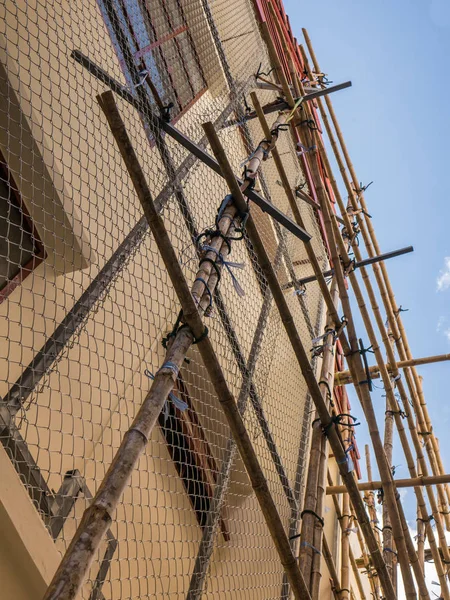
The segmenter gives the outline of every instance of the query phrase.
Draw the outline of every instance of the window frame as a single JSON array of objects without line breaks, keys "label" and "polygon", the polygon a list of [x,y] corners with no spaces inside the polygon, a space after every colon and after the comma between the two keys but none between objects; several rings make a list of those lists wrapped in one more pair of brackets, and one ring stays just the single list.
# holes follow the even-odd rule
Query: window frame
[{"label": "window frame", "polygon": [[[182,411],[175,407],[168,399],[170,424],[176,427],[170,429],[166,426],[164,410],[160,413],[158,421],[161,433],[166,443],[167,448],[194,511],[199,526],[204,529],[207,517],[214,494],[214,489],[217,482],[219,470],[205,433],[191,399],[187,385],[180,372],[173,392],[188,405],[187,409]],[[190,491],[190,480],[188,476],[190,467],[195,469],[199,475],[199,481],[195,483],[200,483],[205,493],[202,497],[206,504],[202,501],[203,506],[198,507],[195,499],[200,497]],[[226,542],[230,541],[230,533],[226,518],[226,511],[223,505],[220,517],[220,529],[223,537]],[[184,463],[176,459],[176,450],[187,453],[193,460],[191,464]],[[176,446],[168,438],[169,434],[181,438],[182,442]]]},{"label": "window frame", "polygon": [[[133,59],[136,70],[143,70],[145,54],[154,50],[159,50],[159,58],[164,68],[164,73],[159,73],[161,78],[165,76],[170,82],[170,89],[164,90],[167,95],[174,96],[178,105],[172,113],[171,122],[174,123],[182,117],[199,99],[207,90],[208,86],[192,36],[190,32],[185,13],[181,3],[177,0],[182,22],[181,26],[173,28],[171,15],[165,0],[161,0],[161,5],[168,25],[171,31],[158,39],[155,28],[151,18],[148,0],[138,0],[141,11],[145,11],[148,16],[148,21],[156,40],[141,49],[137,36],[134,31],[132,22],[124,0],[98,0],[103,19],[106,25],[123,72],[129,86],[133,89],[135,85],[126,57]],[[171,71],[163,52],[163,45],[171,40],[175,43],[177,50],[177,56],[184,72],[186,82],[191,91],[192,97],[184,106],[181,101]],[[196,65],[203,85],[196,93],[193,81],[189,75],[182,50],[176,37],[185,33],[194,56]],[[127,32],[123,31],[123,20],[114,5],[116,1],[120,6],[120,10],[127,21]],[[146,90],[147,95],[153,104],[156,100],[153,89],[156,85],[152,84],[152,91]],[[156,60],[155,60],[155,68],[160,71]],[[134,47],[128,42],[132,38]],[[119,27],[121,36],[118,35],[117,27]],[[141,60],[141,65],[136,61]],[[110,14],[114,10],[114,15]]]},{"label": "window frame", "polygon": [[0,150],[0,176],[7,185],[10,195],[11,200],[20,211],[26,224],[28,225],[30,235],[34,244],[34,250],[32,258],[24,265],[20,265],[19,272],[11,279],[6,284],[0,291],[0,304],[2,304],[13,291],[22,284],[25,279],[48,257],[41,239],[26,206],[6,160]]}]

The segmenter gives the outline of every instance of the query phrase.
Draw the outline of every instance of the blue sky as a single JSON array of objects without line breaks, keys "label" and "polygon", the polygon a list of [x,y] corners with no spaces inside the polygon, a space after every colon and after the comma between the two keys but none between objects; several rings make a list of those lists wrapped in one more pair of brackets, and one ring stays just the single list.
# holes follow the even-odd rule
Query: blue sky
[{"label": "blue sky", "polygon": [[[321,0],[313,3],[283,0],[294,32],[302,43],[301,28],[306,27],[312,40],[321,68],[336,83],[351,79],[353,88],[333,94],[333,102],[357,173],[362,183],[375,182],[366,192],[366,198],[381,247],[384,252],[409,245],[416,249],[413,254],[391,260],[388,266],[398,303],[410,310],[402,314],[413,353],[417,357],[450,352],[450,212],[448,174],[449,169],[450,119],[449,105],[450,77],[448,71],[450,52],[450,2],[446,0],[409,0],[362,2],[351,0]],[[450,438],[449,434],[450,406],[448,388],[450,366],[448,362],[419,368],[424,378],[424,389],[436,433],[439,438],[447,473],[450,468]],[[415,506],[412,490],[405,495],[405,507],[410,525],[415,528]],[[394,464],[398,465],[396,477],[409,477],[398,443]],[[381,427],[384,420],[384,401],[382,389],[373,394]],[[358,443],[362,452],[368,437],[364,425],[357,429]],[[363,418],[357,400],[353,400],[353,413]],[[360,334],[368,340],[361,325]]]}]

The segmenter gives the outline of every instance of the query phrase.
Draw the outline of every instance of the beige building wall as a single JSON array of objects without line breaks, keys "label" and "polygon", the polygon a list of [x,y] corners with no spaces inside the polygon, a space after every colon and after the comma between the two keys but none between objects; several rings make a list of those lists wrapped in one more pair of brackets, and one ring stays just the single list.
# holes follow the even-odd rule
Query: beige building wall
[{"label": "beige building wall", "polygon": [[[0,306],[0,353],[1,369],[0,396],[4,396],[141,217],[140,206],[95,96],[108,89],[71,58],[72,50],[80,50],[123,84],[127,84],[96,0],[3,3],[0,9],[0,74],[5,92],[0,109],[0,148],[49,255]],[[107,291],[14,419],[15,424],[49,489],[57,493],[68,471],[79,470],[91,494],[95,492],[151,384],[144,370],[156,372],[165,358],[160,340],[172,327],[180,308],[153,239],[146,234]],[[157,427],[124,495],[110,532],[118,542],[101,592],[106,600],[160,597],[183,598],[188,588],[202,532],[161,430]],[[0,566],[4,600],[40,598],[90,499],[81,491],[54,542],[43,525],[52,521],[34,508],[28,495],[33,482],[21,482],[12,465],[18,466],[0,447],[2,468]],[[226,517],[231,539],[218,536],[203,595],[225,598],[280,598],[283,571],[240,459],[235,459],[226,500]],[[306,387],[276,310],[271,306],[253,381],[292,488],[306,467],[298,468],[299,447],[306,459],[310,411]],[[186,18],[205,73],[207,89],[175,125],[196,141],[202,137],[201,122],[216,119],[231,99],[226,79],[200,0],[185,1]],[[269,64],[249,1],[216,1],[209,3],[233,78],[247,94],[251,86],[245,84],[261,64]],[[220,288],[244,358],[248,358],[263,303],[260,275],[252,266],[244,243],[235,242],[231,259],[246,266],[235,273],[246,294],[240,299],[225,272]],[[225,453],[229,430],[198,353],[194,348],[183,376],[218,470]],[[178,185],[182,188],[199,232],[212,225],[219,204],[228,192],[225,183],[199,162]],[[158,149],[149,143],[138,113],[119,98],[118,104],[155,198],[169,180]],[[189,282],[195,279],[196,255],[176,198],[172,193],[162,213]],[[301,301],[290,287],[285,294],[307,349],[311,346],[312,332],[320,332],[323,317],[318,291],[313,285]],[[292,516],[254,412],[248,408],[245,419],[287,530]],[[238,396],[243,381],[216,309],[207,326],[232,391]],[[247,153],[239,131],[234,127],[221,131],[221,139],[236,172],[240,172]],[[289,233],[284,240],[298,277],[310,274],[303,245]],[[284,212],[290,212],[270,159],[263,170],[272,201]],[[299,184],[301,175],[292,144],[286,135],[278,142],[293,186]],[[255,207],[251,207],[273,258],[279,241],[272,221]],[[325,268],[327,260],[312,210],[304,204],[302,212],[318,256]],[[104,542],[79,598],[91,598],[95,579],[108,545]],[[172,140],[164,138],[177,168],[188,153]],[[335,518],[332,509],[327,514],[327,531],[334,540]],[[281,283],[290,280],[284,258],[278,268]],[[250,128],[253,144],[264,136],[255,122]],[[265,91],[260,97],[264,102],[273,100],[274,95]],[[325,573],[322,597],[330,597]]]}]

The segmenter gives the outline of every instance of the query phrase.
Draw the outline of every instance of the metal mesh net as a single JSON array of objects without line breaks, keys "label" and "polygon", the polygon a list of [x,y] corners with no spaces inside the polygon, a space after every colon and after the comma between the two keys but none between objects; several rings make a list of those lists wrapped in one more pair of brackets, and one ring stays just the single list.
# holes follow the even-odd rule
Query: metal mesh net
[{"label": "metal mesh net", "polygon": [[[217,208],[228,191],[225,182],[170,137],[162,135],[156,115],[161,109],[184,134],[206,149],[201,123],[212,120],[236,173],[241,173],[244,160],[264,136],[257,120],[243,124],[249,90],[255,89],[255,72],[270,65],[250,0],[192,0],[79,0],[69,3],[36,1],[3,3],[0,9],[0,72],[2,93],[0,111],[0,295],[2,368],[0,438],[57,547],[64,553],[87,504],[95,493],[165,356],[161,341],[174,326],[180,306],[96,96],[112,86],[131,139],[189,284],[194,281],[199,260],[193,240],[214,223]],[[90,570],[81,597],[88,599],[215,596],[280,598],[284,573],[200,355],[194,346],[162,414]],[[231,260],[242,265],[224,272],[208,323],[209,335],[233,393],[245,412],[245,420],[286,530],[297,531],[311,412],[307,389],[261,271],[248,240],[233,243]],[[253,205],[251,209],[282,286],[312,272],[302,242]],[[321,331],[322,313],[319,291],[312,283],[303,296],[286,286],[286,297],[305,346]],[[289,206],[272,159],[265,161],[256,188],[288,216]],[[296,151],[287,133],[281,134],[278,146],[293,189],[303,181]],[[328,261],[312,208],[304,203],[300,209],[316,253],[325,269]],[[262,104],[276,99],[274,92],[258,90]]]}]

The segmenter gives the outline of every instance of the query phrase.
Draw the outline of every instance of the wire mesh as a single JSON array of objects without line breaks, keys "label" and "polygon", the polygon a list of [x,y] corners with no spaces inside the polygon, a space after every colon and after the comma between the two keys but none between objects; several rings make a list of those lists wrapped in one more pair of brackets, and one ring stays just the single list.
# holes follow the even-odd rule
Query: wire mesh
[{"label": "wire mesh", "polygon": [[[201,123],[213,120],[236,174],[264,134],[256,121],[244,125],[246,96],[255,87],[254,72],[269,64],[250,0],[193,0],[79,0],[69,3],[36,0],[25,3],[8,2],[0,7],[0,71],[1,79],[0,134],[1,164],[0,327],[2,372],[0,438],[59,551],[67,549],[84,509],[101,482],[165,355],[161,342],[174,325],[180,306],[96,97],[113,84],[122,92],[118,105],[188,281],[194,282],[198,260],[194,238],[214,224],[215,212],[228,191],[225,182],[168,136],[161,135],[155,114],[161,111],[184,133],[206,148]],[[227,423],[199,355],[194,348],[173,392],[184,409],[169,399],[90,571],[81,596],[89,600],[214,595],[280,598],[284,574],[240,458],[235,454]],[[250,243],[233,241],[231,260],[244,266],[231,271],[245,295],[237,293],[233,276],[225,271],[208,322],[209,334],[231,390],[242,402],[246,422],[286,530],[296,530],[309,433],[311,407],[305,384]],[[254,206],[250,207],[282,285],[312,273],[302,243]],[[305,346],[320,331],[323,319],[318,287],[311,283],[304,295],[287,286],[286,297]],[[257,185],[263,195],[287,214],[291,214],[272,159],[265,161]],[[293,143],[285,132],[277,144],[293,188],[303,182]],[[300,208],[315,251],[325,269],[327,258],[313,210],[305,204]],[[202,536],[212,549],[197,569]],[[274,92],[258,91],[262,103],[274,100]],[[128,93],[141,107],[140,112],[122,97]],[[240,126],[226,126],[227,119],[241,119]],[[212,511],[214,494],[218,496],[220,510]]]}]

